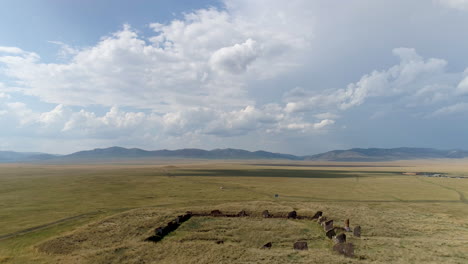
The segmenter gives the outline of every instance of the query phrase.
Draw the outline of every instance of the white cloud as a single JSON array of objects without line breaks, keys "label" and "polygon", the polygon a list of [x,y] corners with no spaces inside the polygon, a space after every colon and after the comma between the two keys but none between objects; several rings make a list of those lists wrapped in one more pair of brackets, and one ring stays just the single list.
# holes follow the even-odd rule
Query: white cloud
[{"label": "white cloud", "polygon": [[[406,48],[395,48],[392,53],[400,58],[400,63],[382,71],[375,70],[361,77],[359,81],[348,85],[345,89],[327,90],[323,92],[316,93],[300,88],[296,88],[285,94],[286,105],[285,110],[290,113],[307,111],[344,110],[361,105],[367,100],[371,98],[387,97],[396,96],[400,98],[405,98],[416,97],[419,102],[427,96],[431,96],[432,100],[435,101],[442,98],[447,89],[454,91],[453,86],[447,78],[443,78],[446,74],[445,70],[447,63],[445,60],[432,58],[426,60],[419,56],[414,49]],[[438,91],[443,91],[436,99]],[[440,80],[441,84],[437,84]]]},{"label": "white cloud", "polygon": [[242,109],[231,111],[222,111],[205,108],[197,108],[174,113],[169,113],[163,116],[162,125],[166,133],[173,135],[182,135],[188,133],[211,135],[222,137],[230,137],[244,135],[254,132],[261,134],[270,133],[281,133],[287,130],[297,130],[298,125],[303,132],[311,132],[319,130],[332,123],[329,122],[318,125],[307,121],[300,117],[293,117],[284,112],[280,106],[272,104],[261,108],[257,108],[253,106],[248,106]]},{"label": "white cloud", "polygon": [[315,114],[314,116],[319,119],[335,119],[339,118],[339,115],[329,112],[327,112],[323,113]]},{"label": "white cloud", "polygon": [[70,57],[79,53],[79,49],[74,48],[65,43],[64,43],[60,41],[48,41],[48,42],[59,46],[58,57],[62,59],[66,59]]},{"label": "white cloud", "polygon": [[46,126],[52,125],[54,124],[61,123],[65,122],[67,118],[71,115],[71,110],[67,109],[63,105],[59,104],[52,110],[48,112],[40,113],[40,114],[37,121],[42,124]]},{"label": "white cloud", "polygon": [[323,120],[318,123],[316,123],[313,125],[314,129],[321,129],[327,126],[329,126],[335,123],[335,121],[334,120],[326,119],[324,120]]},{"label": "white cloud", "polygon": [[315,123],[298,122],[286,123],[288,124],[283,124],[280,128],[284,130],[295,131],[299,131],[303,133],[313,131],[318,131],[322,130],[327,127],[332,125],[336,122],[334,120],[326,119],[325,119]]},{"label": "white cloud", "polygon": [[235,74],[239,74],[245,72],[247,69],[248,65],[252,63],[260,54],[260,49],[255,41],[251,39],[247,39],[244,43],[228,47],[224,47],[214,52],[210,60],[211,67],[216,71],[227,72]]},{"label": "white cloud", "polygon": [[38,119],[38,114],[33,112],[32,110],[27,107],[25,103],[19,102],[11,102],[13,103],[8,103],[6,104],[7,110],[10,114],[15,116],[21,126],[22,126],[33,123]]},{"label": "white cloud", "polygon": [[[302,54],[309,46],[312,38],[313,19],[303,6],[308,1],[282,2],[269,2],[269,9],[256,6],[258,12],[252,12],[251,2],[228,2],[225,11],[212,8],[196,10],[166,24],[154,23],[149,26],[155,32],[145,37],[128,25],[124,25],[123,29],[103,38],[95,46],[75,48],[57,40],[49,42],[60,46],[59,55],[64,61],[60,63],[44,63],[38,54],[11,47],[2,49],[9,54],[0,57],[0,64],[4,77],[15,86],[15,90],[56,106],[49,112],[36,112],[23,105],[9,105],[8,115],[15,118],[21,126],[29,126],[44,134],[77,137],[97,138],[130,137],[190,137],[205,135],[216,137],[236,137],[254,133],[283,133],[290,124],[302,124],[301,132],[307,132],[319,130],[332,123],[323,123],[323,118],[294,116],[284,111],[283,107],[277,104],[256,105],[255,101],[249,96],[250,82],[278,77],[298,67],[303,61]],[[86,109],[94,105],[109,107],[109,111],[102,116]],[[84,107],[78,111],[72,111],[72,106]],[[138,111],[122,111],[126,106]],[[14,106],[17,113],[11,113]]]},{"label": "white cloud", "polygon": [[[43,101],[55,104],[80,106],[101,105],[110,107],[114,105],[153,109],[159,111],[172,111],[185,107],[193,107],[209,105],[226,108],[244,107],[252,102],[246,96],[248,90],[247,81],[254,79],[265,78],[278,75],[298,65],[298,57],[293,57],[310,41],[301,33],[287,30],[298,25],[292,24],[282,28],[265,28],[257,22],[257,16],[240,16],[229,10],[204,9],[185,14],[183,20],[174,20],[167,24],[152,24],[153,36],[143,37],[126,24],[122,30],[104,38],[94,46],[80,49],[72,48],[61,42],[51,42],[61,46],[63,55],[71,55],[70,61],[62,63],[42,63],[39,55],[29,52],[18,52],[13,56],[0,56],[0,63],[6,76],[14,82],[25,94],[39,97]],[[219,72],[235,73],[232,77]],[[308,18],[304,18],[299,22],[305,22]],[[11,52],[15,48],[7,48]]]},{"label": "white cloud", "polygon": [[30,133],[49,137],[86,138],[107,139],[105,140],[124,138],[132,139],[136,142],[146,137],[163,139],[169,137],[184,138],[198,136],[213,136],[222,138],[243,136],[251,133],[266,134],[279,134],[289,131],[298,131],[302,133],[306,133],[319,131],[333,124],[333,120],[324,119],[316,122],[309,122],[298,116],[294,117],[289,115],[283,111],[282,107],[272,104],[258,108],[251,106],[231,111],[217,110],[205,107],[195,107],[173,112],[168,112],[163,114],[126,111],[122,111],[116,107],[111,107],[108,112],[102,115],[82,109],[76,112],[65,106],[58,105],[48,112],[35,112],[22,102],[6,103],[5,110],[1,111],[3,117],[8,116],[14,127],[16,123],[18,129],[28,129]]},{"label": "white cloud", "polygon": [[272,106],[262,109],[258,109],[253,106],[248,106],[243,109],[229,112],[217,113],[218,117],[212,122],[208,124],[206,131],[207,134],[212,134],[222,136],[232,136],[245,134],[257,130],[264,130],[267,128],[274,127],[283,117],[281,113],[276,111],[279,110]]},{"label": "white cloud", "polygon": [[466,69],[464,73],[465,77],[461,80],[457,86],[457,94],[460,95],[464,95],[468,94],[468,69]]},{"label": "white cloud", "polygon": [[62,132],[67,133],[81,135],[89,138],[98,137],[96,138],[103,137],[118,138],[126,135],[130,136],[135,134],[140,135],[144,134],[149,129],[153,128],[152,116],[141,112],[125,112],[121,111],[116,107],[112,107],[109,111],[102,116],[98,116],[93,112],[89,112],[81,109],[79,112],[72,113],[63,125]]},{"label": "white cloud", "polygon": [[[280,142],[291,152],[320,144],[329,149],[335,138],[359,138],[354,135],[340,136],[343,126],[355,129],[357,125],[369,125],[366,120],[382,121],[383,117],[398,120],[410,117],[445,116],[463,112],[468,91],[468,74],[459,72],[466,65],[462,56],[466,42],[461,33],[467,19],[459,12],[441,9],[441,4],[451,8],[464,9],[465,1],[414,1],[347,1],[337,5],[323,1],[289,0],[224,0],[225,8],[208,8],[192,11],[166,23],[152,23],[150,33],[124,25],[121,30],[100,38],[95,44],[87,47],[76,47],[57,41],[59,58],[56,62],[16,47],[0,47],[0,102],[0,121],[3,127],[3,138],[16,138],[18,134],[36,136],[41,139],[65,138],[69,140],[106,144],[149,142],[166,146],[216,146],[233,142],[233,146],[257,144],[269,150],[272,142]],[[327,140],[314,138],[312,134],[321,132],[334,134]],[[394,48],[401,45],[411,45],[416,48]],[[94,109],[109,109],[103,113]],[[378,132],[368,136],[378,138]],[[397,36],[388,32],[400,32]],[[48,105],[49,111],[42,110]]]},{"label": "white cloud", "polygon": [[24,51],[21,49],[17,47],[10,47],[4,46],[0,46],[0,53],[18,54],[22,54]]},{"label": "white cloud", "polygon": [[468,103],[456,103],[456,104],[448,106],[443,107],[433,112],[430,116],[440,116],[453,114],[458,113],[466,113],[468,110]]}]

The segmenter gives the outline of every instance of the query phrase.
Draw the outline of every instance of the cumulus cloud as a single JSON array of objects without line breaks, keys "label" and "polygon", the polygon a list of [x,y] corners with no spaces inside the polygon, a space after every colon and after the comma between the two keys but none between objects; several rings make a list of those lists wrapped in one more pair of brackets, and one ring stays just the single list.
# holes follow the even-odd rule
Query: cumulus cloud
[{"label": "cumulus cloud", "polygon": [[26,104],[21,102],[13,102],[11,103],[7,103],[6,106],[7,109],[10,114],[15,116],[17,121],[19,122],[20,126],[22,126],[36,122],[37,118],[38,118],[38,114],[33,112],[32,110],[28,108]]},{"label": "cumulus cloud", "polygon": [[260,49],[255,41],[251,39],[247,39],[244,43],[228,47],[224,47],[214,52],[210,60],[211,65],[214,70],[218,71],[227,72],[235,74],[243,73],[247,70],[247,66],[253,62],[260,54]]},{"label": "cumulus cloud", "polygon": [[[312,132],[324,128],[326,124],[317,125],[312,122],[308,122],[300,117],[293,117],[284,112],[280,105],[271,104],[258,108],[252,105],[238,110],[228,111],[223,111],[206,108],[196,108],[178,112],[165,114],[162,118],[162,125],[166,133],[173,135],[182,135],[188,133],[211,135],[222,137],[230,137],[244,135],[254,132],[259,133],[280,133],[285,130],[295,130],[290,128],[295,126],[300,122],[302,132]],[[326,123],[327,126],[333,123]]]},{"label": "cumulus cloud", "polygon": [[280,130],[293,131],[297,131],[303,133],[305,133],[313,131],[322,131],[327,127],[332,125],[336,122],[334,120],[326,119],[325,119],[316,123],[300,122],[290,122],[281,124],[279,127]]},{"label": "cumulus cloud", "polygon": [[335,121],[334,120],[324,119],[326,120],[321,120],[320,122],[313,124],[313,127],[316,129],[321,129],[327,126],[329,126],[335,123]]},{"label": "cumulus cloud", "polygon": [[59,123],[59,124],[65,122],[67,119],[71,114],[71,110],[67,109],[67,108],[60,104],[55,107],[55,108],[48,112],[44,112],[39,115],[37,122],[38,122],[46,126],[47,126]]},{"label": "cumulus cloud", "polygon": [[[346,88],[338,89],[331,89],[318,93],[302,88],[296,88],[285,94],[285,98],[286,104],[285,111],[291,113],[309,111],[338,110],[343,111],[361,105],[371,98],[393,97],[416,101],[420,103],[425,100],[426,102],[442,100],[447,93],[452,94],[451,99],[455,91],[454,86],[454,81],[446,72],[447,61],[435,58],[423,59],[414,49],[408,48],[395,48],[392,53],[400,58],[400,63],[389,68],[390,69],[379,71],[375,70],[361,77],[359,81],[349,84]],[[463,83],[458,86],[463,88]]]},{"label": "cumulus cloud", "polygon": [[17,47],[0,46],[0,53],[18,54],[20,54],[24,52],[23,50]]},{"label": "cumulus cloud", "polygon": [[[274,137],[277,142],[284,142],[286,138],[308,137],[314,133],[327,132],[333,133],[357,123],[352,120],[367,114],[376,122],[396,109],[404,116],[435,117],[463,113],[468,92],[468,74],[459,72],[460,67],[466,67],[461,60],[447,67],[454,55],[438,46],[442,41],[457,41],[463,47],[464,39],[458,35],[437,36],[446,25],[463,25],[463,19],[454,16],[440,25],[434,22],[447,18],[448,11],[440,12],[439,4],[452,8],[463,9],[465,1],[436,1],[437,5],[423,1],[395,1],[377,4],[369,0],[359,4],[349,1],[339,6],[323,2],[300,0],[223,0],[221,8],[205,8],[188,12],[166,23],[152,23],[148,34],[124,24],[120,30],[102,37],[89,47],[75,47],[63,42],[49,41],[58,47],[59,60],[54,62],[34,52],[15,47],[0,47],[0,108],[0,122],[6,129],[0,131],[4,138],[21,133],[44,137],[80,140],[97,139],[91,142],[135,142],[148,141],[184,145],[180,142],[234,142],[266,142]],[[436,54],[422,57],[414,48],[394,48],[403,43],[410,43],[424,54]],[[398,30],[404,38],[385,35]],[[302,142],[288,148],[294,152],[296,147],[306,148]],[[451,32],[462,32],[461,27]],[[395,12],[401,19],[395,20]]]},{"label": "cumulus cloud", "polygon": [[[169,111],[187,106],[192,107],[209,105],[223,107],[242,107],[250,103],[246,95],[249,88],[247,81],[279,74],[293,67],[295,62],[294,56],[309,40],[297,32],[289,31],[285,28],[265,28],[258,24],[255,16],[239,16],[229,10],[201,9],[184,15],[183,19],[172,21],[166,24],[150,24],[155,34],[147,37],[140,35],[127,24],[121,30],[105,37],[93,46],[79,49],[73,48],[61,42],[51,42],[61,46],[62,56],[71,56],[69,60],[63,63],[43,63],[39,55],[10,47],[0,49],[12,53],[7,56],[0,56],[0,64],[6,77],[25,94],[35,96],[48,103],[76,106],[102,105],[110,107],[114,105]],[[290,64],[282,63],[287,56]],[[222,73],[231,73],[235,75],[230,77]],[[287,27],[296,27],[295,23]]]},{"label": "cumulus cloud", "polygon": [[[258,12],[251,12],[251,2],[237,2],[227,1],[225,9],[208,8],[185,13],[182,17],[163,24],[157,23],[149,24],[154,33],[143,35],[129,25],[124,25],[121,30],[104,37],[91,47],[72,47],[60,41],[48,41],[59,46],[59,56],[63,62],[44,63],[38,54],[13,47],[0,47],[0,62],[1,74],[15,87],[15,91],[33,97],[56,107],[46,112],[38,112],[21,103],[16,103],[6,106],[5,110],[17,125],[30,128],[44,134],[75,137],[108,138],[130,135],[137,137],[185,137],[197,135],[220,137],[236,137],[253,133],[280,133],[299,124],[301,132],[316,131],[332,124],[321,117],[294,116],[284,111],[284,107],[278,104],[259,105],[249,96],[250,82],[281,76],[302,64],[302,54],[309,46],[312,39],[311,27],[313,23],[310,13],[303,11],[307,1],[296,1],[292,4],[279,1],[270,1],[268,10],[258,5]],[[100,116],[87,108],[95,105],[109,107],[110,111]],[[127,107],[135,111],[121,111]],[[77,112],[71,108],[82,107]]]},{"label": "cumulus cloud", "polygon": [[216,118],[214,122],[210,123],[207,127],[206,133],[211,134],[225,136],[230,136],[241,135],[256,130],[263,130],[277,125],[277,124],[283,117],[280,113],[276,111],[277,109],[271,106],[263,109],[258,109],[253,106],[248,106],[242,109],[234,111],[222,113],[218,113],[218,118]]},{"label": "cumulus cloud", "polygon": [[323,113],[315,114],[314,116],[319,119],[335,119],[339,118],[339,115],[329,112],[327,112]]},{"label": "cumulus cloud", "polygon": [[278,134],[288,131],[297,131],[304,133],[319,131],[333,124],[334,120],[319,120],[315,123],[306,121],[303,117],[291,116],[284,112],[282,106],[271,104],[259,108],[252,106],[230,111],[205,107],[195,107],[167,113],[143,112],[123,111],[116,107],[111,107],[108,112],[100,116],[94,112],[83,109],[75,111],[64,105],[58,105],[49,111],[43,112],[34,111],[22,102],[5,103],[3,110],[0,104],[0,121],[5,122],[2,117],[8,116],[12,126],[22,130],[27,129],[34,134],[51,137],[79,138],[116,139],[125,137],[132,138],[136,141],[146,137],[155,138],[162,138],[173,137],[184,138],[198,136],[215,136],[221,138],[243,136],[253,132],[263,134]]},{"label": "cumulus cloud", "polygon": [[63,127],[61,131],[66,134],[79,135],[90,138],[96,137],[95,138],[105,137],[116,138],[124,136],[141,135],[154,127],[152,123],[151,116],[147,116],[145,113],[139,112],[127,112],[121,111],[116,107],[112,107],[109,111],[102,116],[98,116],[93,112],[82,110],[70,114],[68,118],[62,123]]},{"label": "cumulus cloud", "polygon": [[66,59],[70,57],[71,56],[78,54],[79,50],[75,48],[74,48],[67,44],[60,41],[48,41],[48,42],[59,46],[58,57],[62,59]]}]

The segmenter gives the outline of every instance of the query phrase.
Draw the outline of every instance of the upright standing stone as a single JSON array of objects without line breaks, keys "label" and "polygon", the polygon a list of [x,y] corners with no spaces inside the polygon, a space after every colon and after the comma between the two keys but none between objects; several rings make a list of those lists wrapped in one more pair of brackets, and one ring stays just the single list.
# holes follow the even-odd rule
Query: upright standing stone
[{"label": "upright standing stone", "polygon": [[243,210],[239,212],[237,216],[242,217],[248,216],[247,212],[244,210]]},{"label": "upright standing stone", "polygon": [[183,215],[183,219],[182,220],[183,222],[187,221],[191,218],[192,214],[190,213],[186,213],[188,214]]},{"label": "upright standing stone", "polygon": [[294,245],[294,249],[297,250],[308,250],[308,247],[307,242],[299,241],[297,242],[295,242]]},{"label": "upright standing stone", "polygon": [[340,234],[336,236],[335,237],[335,242],[338,243],[345,243],[346,241],[346,235],[343,233]]},{"label": "upright standing stone", "polygon": [[165,235],[164,230],[164,228],[163,227],[159,227],[155,229],[155,235],[157,236],[161,236],[161,237]]},{"label": "upright standing stone", "polygon": [[323,212],[321,211],[317,211],[313,217],[311,218],[313,219],[317,219],[322,216]]},{"label": "upright standing stone", "polygon": [[360,237],[361,235],[361,228],[360,226],[356,226],[353,231],[353,235],[356,237]]},{"label": "upright standing stone", "polygon": [[327,217],[323,216],[320,216],[317,221],[320,225],[321,224],[326,221],[327,221]]},{"label": "upright standing stone", "polygon": [[176,220],[172,220],[174,221],[169,222],[166,227],[167,233],[169,233],[173,231],[178,228],[179,224],[177,224]]},{"label": "upright standing stone", "polygon": [[210,215],[213,216],[221,216],[222,215],[221,211],[217,210],[212,210],[214,211],[211,211]]},{"label": "upright standing stone", "polygon": [[290,219],[288,218],[296,219],[297,217],[297,212],[296,211],[292,211],[288,213],[287,218]]},{"label": "upright standing stone", "polygon": [[334,225],[333,227],[333,220],[328,220],[330,221],[326,221],[324,225],[324,231],[329,231],[327,230],[333,229]]},{"label": "upright standing stone", "polygon": [[333,246],[333,250],[347,257],[354,257],[354,247],[352,243],[338,243],[340,244],[336,244]]},{"label": "upright standing stone", "polygon": [[350,232],[351,230],[349,224],[349,219],[346,219],[344,223],[344,228],[346,232]]},{"label": "upright standing stone", "polygon": [[162,236],[154,235],[155,236],[151,236],[145,239],[145,241],[158,242],[163,238]]},{"label": "upright standing stone", "polygon": [[326,232],[326,236],[330,239],[332,239],[336,234],[334,230],[335,229],[331,229]]},{"label": "upright standing stone", "polygon": [[272,244],[273,243],[269,242],[267,243],[264,245],[263,245],[261,249],[271,249],[272,245]]}]

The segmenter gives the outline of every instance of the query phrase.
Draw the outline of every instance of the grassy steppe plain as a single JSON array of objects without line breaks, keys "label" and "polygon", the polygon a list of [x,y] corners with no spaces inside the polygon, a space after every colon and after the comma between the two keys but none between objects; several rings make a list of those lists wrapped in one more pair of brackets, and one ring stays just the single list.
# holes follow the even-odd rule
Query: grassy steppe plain
[{"label": "grassy steppe plain", "polygon": [[[468,160],[446,161],[422,161],[378,163],[333,163],[253,161],[238,162],[177,160],[74,165],[0,164],[0,263],[288,263],[468,263],[468,179],[429,178],[420,176],[404,176],[399,172],[410,171],[447,172],[452,175],[468,175]],[[243,209],[258,213],[266,209],[277,214],[295,209],[301,214],[311,214],[320,209],[339,224],[346,218],[351,218],[351,225],[362,225],[363,235],[361,239],[349,237],[356,247],[356,255],[362,258],[348,259],[331,252],[331,242],[323,238],[323,233],[316,223],[304,220],[247,218],[243,219],[222,219],[198,218],[190,220],[158,244],[142,242],[155,228],[187,210],[197,211],[214,209],[235,213]],[[296,252],[290,248],[297,239],[307,239],[310,251]],[[273,250],[258,249],[267,242],[273,242]],[[217,245],[214,240],[224,240],[225,244]]]}]

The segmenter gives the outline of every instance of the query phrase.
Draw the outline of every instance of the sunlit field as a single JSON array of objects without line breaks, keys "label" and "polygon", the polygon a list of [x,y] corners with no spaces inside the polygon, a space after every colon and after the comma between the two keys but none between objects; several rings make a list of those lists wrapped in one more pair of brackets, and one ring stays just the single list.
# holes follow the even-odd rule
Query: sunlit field
[{"label": "sunlit field", "polygon": [[[445,161],[414,161],[379,163],[332,163],[253,161],[237,162],[176,160],[120,164],[42,165],[14,164],[0,165],[0,263],[283,263],[287,262],[300,263],[468,263],[468,179],[437,178],[401,175],[402,172],[439,172],[457,176],[468,176],[467,160]],[[295,210],[301,215],[311,215],[319,210],[340,226],[349,217],[352,226],[362,226],[362,238],[347,235],[355,247],[355,258],[346,258],[331,251],[333,242],[325,238],[320,226],[312,220],[264,219],[258,217],[264,209],[279,214]],[[202,217],[190,220],[158,243],[144,241],[158,226],[187,211],[209,211],[215,209],[227,212],[247,211],[253,216],[235,219]],[[309,251],[294,251],[291,246],[297,240],[309,241]],[[260,249],[266,242],[273,242],[272,250]]]}]

